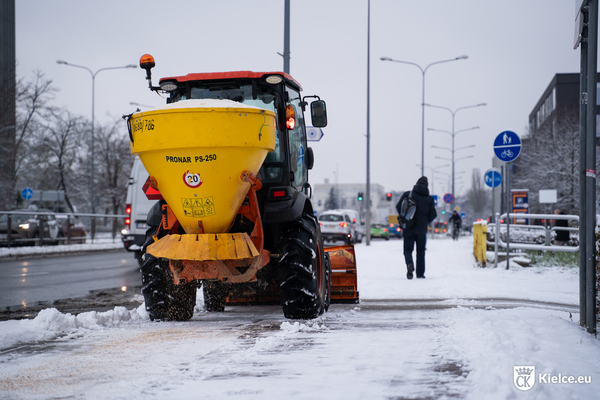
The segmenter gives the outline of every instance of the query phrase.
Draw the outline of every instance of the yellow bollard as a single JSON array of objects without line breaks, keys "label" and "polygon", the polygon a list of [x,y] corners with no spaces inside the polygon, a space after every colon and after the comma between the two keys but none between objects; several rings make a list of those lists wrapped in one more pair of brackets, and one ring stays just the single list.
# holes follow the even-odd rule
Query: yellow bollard
[{"label": "yellow bollard", "polygon": [[487,236],[487,221],[480,221],[473,223],[474,241],[474,246],[473,251],[475,258],[480,264],[484,268],[486,265]]}]

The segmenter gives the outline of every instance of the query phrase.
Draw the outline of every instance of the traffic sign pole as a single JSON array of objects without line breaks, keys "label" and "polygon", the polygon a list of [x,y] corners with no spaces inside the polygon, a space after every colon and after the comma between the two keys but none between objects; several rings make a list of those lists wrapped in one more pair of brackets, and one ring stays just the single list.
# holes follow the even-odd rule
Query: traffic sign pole
[{"label": "traffic sign pole", "polygon": [[492,212],[491,216],[493,217],[495,212],[495,192],[496,188],[502,183],[502,176],[500,172],[497,168],[492,168],[485,172],[484,181],[488,186],[492,188]]},{"label": "traffic sign pole", "polygon": [[509,235],[510,215],[510,210],[511,206],[510,197],[510,170],[507,162],[505,170],[506,174],[506,190],[507,198],[506,202],[507,210],[507,222],[506,226],[507,230],[506,247],[506,259],[507,263],[506,270],[508,270],[510,265],[510,251],[509,253],[510,245],[509,247],[510,241]]},{"label": "traffic sign pole", "polygon": [[495,139],[493,147],[496,157],[501,161],[505,162],[506,177],[507,207],[507,237],[506,241],[507,245],[506,249],[507,253],[507,265],[506,269],[509,269],[510,261],[510,256],[509,258],[510,250],[509,246],[510,240],[509,236],[510,214],[510,172],[509,163],[514,160],[519,156],[521,149],[521,141],[518,135],[511,131],[502,131]]}]

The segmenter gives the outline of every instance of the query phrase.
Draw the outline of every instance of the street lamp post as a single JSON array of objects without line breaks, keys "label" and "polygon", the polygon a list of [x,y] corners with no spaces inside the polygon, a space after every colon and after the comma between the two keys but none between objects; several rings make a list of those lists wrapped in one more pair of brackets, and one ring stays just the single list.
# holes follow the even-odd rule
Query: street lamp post
[{"label": "street lamp post", "polygon": [[[98,73],[105,70],[132,68],[138,68],[133,63],[125,66],[109,67],[102,68],[94,72],[89,68],[84,66],[73,64],[59,59],[56,63],[86,70],[90,73],[92,80],[92,103],[91,126],[91,144],[90,179],[90,201],[91,213],[95,214],[94,193],[94,130],[95,108],[95,78]],[[95,228],[94,219],[92,219],[92,241],[95,234]]]},{"label": "street lamp post", "polygon": [[398,60],[387,57],[381,57],[380,59],[383,61],[388,61],[401,63],[406,64],[413,65],[420,69],[422,76],[422,133],[421,166],[421,176],[424,176],[424,164],[425,166],[424,157],[424,122],[425,90],[425,75],[429,67],[434,65],[469,58],[465,55],[463,55],[458,57],[446,60],[439,61],[431,63],[424,68],[419,65],[419,64],[411,62]]},{"label": "street lamp post", "polygon": [[[455,192],[454,171],[454,147],[455,137],[458,133],[470,130],[479,129],[479,127],[474,127],[467,129],[455,131],[455,116],[458,111],[470,108],[473,108],[488,105],[485,103],[479,103],[479,104],[460,107],[454,110],[446,107],[427,104],[423,104],[429,107],[438,108],[446,110],[450,112],[452,116],[452,132],[445,131],[441,131],[451,134],[452,138],[452,194],[455,196],[454,190]],[[435,131],[439,131],[439,130],[428,128],[428,130]]]},{"label": "street lamp post", "polygon": [[452,137],[452,149],[436,146],[434,145],[431,147],[436,148],[443,149],[451,151],[452,171],[452,194],[455,195],[454,190],[455,189],[454,184],[454,180],[455,172],[454,174],[455,163],[455,159],[454,155],[456,151],[467,148],[475,147],[475,145],[464,146],[457,149],[455,149],[455,136],[459,133],[472,130],[479,129],[479,126],[461,130],[454,132],[447,131],[430,128],[428,128],[428,132],[429,131],[441,132],[450,134]]},{"label": "street lamp post", "polygon": [[452,161],[452,175],[451,173],[452,181],[452,188],[451,186],[452,191],[452,195],[456,197],[455,188],[455,163],[461,160],[466,159],[473,158],[473,155],[468,155],[470,156],[463,157],[456,159],[454,159],[454,154],[452,154],[452,158],[450,160],[449,158],[436,156],[435,159],[448,160]]}]

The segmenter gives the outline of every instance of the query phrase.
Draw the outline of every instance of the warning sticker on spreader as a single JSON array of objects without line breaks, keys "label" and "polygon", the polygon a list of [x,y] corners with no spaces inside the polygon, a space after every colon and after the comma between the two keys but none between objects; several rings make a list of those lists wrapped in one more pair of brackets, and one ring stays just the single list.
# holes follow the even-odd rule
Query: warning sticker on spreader
[{"label": "warning sticker on spreader", "polygon": [[215,208],[214,203],[212,195],[211,197],[199,198],[182,198],[182,204],[183,210],[185,215],[190,217],[199,218],[215,215]]}]

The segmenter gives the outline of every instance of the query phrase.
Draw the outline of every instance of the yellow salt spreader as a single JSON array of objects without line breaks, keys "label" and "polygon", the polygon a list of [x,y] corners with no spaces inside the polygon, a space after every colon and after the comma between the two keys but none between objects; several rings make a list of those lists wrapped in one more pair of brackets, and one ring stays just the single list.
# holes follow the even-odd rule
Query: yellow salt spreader
[{"label": "yellow salt spreader", "polygon": [[167,104],[161,108],[126,115],[132,153],[138,155],[150,175],[144,187],[147,197],[158,201],[150,210],[147,221],[149,226],[142,252],[142,279],[146,308],[152,320],[187,320],[193,316],[197,288],[202,287],[206,310],[223,311],[227,303],[280,302],[286,318],[315,318],[328,309],[331,299],[358,303],[355,254],[352,245],[329,250],[325,248],[309,195],[308,171],[313,167],[314,154],[308,146],[303,113],[311,97],[310,109],[313,127],[324,127],[327,123],[325,103],[316,96],[300,97],[301,87],[290,75],[281,72],[265,73],[246,71],[192,74],[161,79],[158,87],[152,86],[151,71],[155,64],[151,55],[143,55],[139,65],[146,70],[150,89],[167,95]]}]

